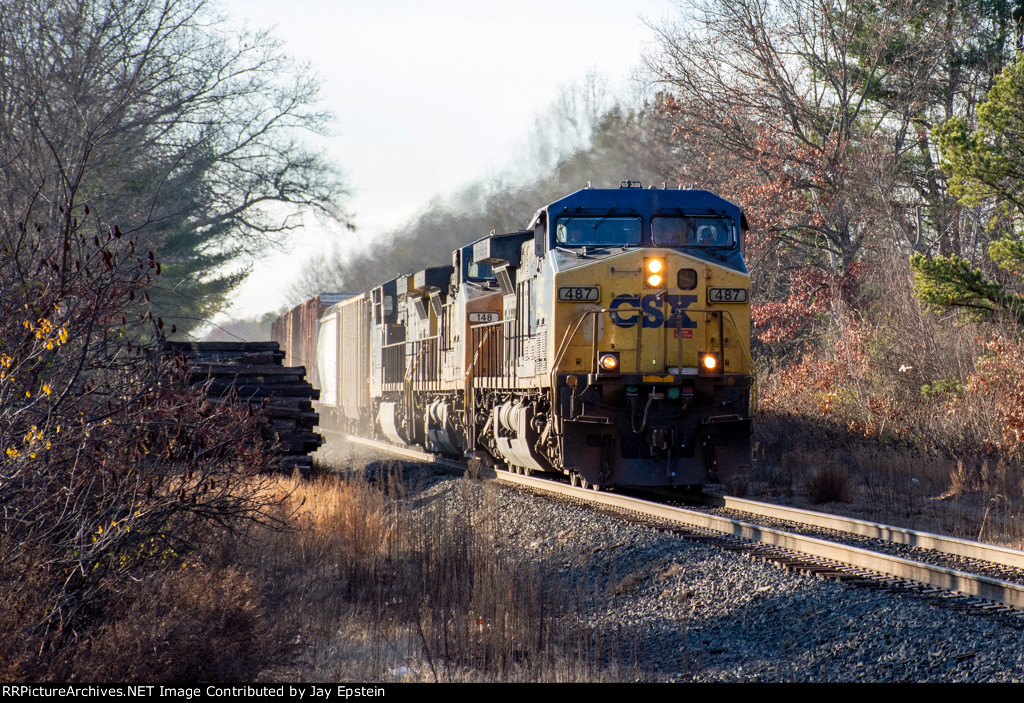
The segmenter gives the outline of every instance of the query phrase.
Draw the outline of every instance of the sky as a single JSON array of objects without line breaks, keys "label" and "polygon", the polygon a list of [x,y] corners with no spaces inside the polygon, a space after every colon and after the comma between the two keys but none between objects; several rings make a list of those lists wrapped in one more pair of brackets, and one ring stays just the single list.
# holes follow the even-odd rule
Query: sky
[{"label": "sky", "polygon": [[357,232],[329,231],[314,220],[292,236],[283,249],[255,264],[249,280],[237,291],[231,317],[251,317],[283,306],[285,291],[309,256],[329,256],[335,242],[342,250],[366,242],[406,221],[437,195],[450,194],[472,181],[516,166],[536,119],[551,106],[565,86],[582,83],[589,71],[602,76],[614,90],[628,90],[644,51],[654,49],[655,32],[649,25],[660,25],[680,12],[671,0],[519,0],[515,2],[478,0],[220,0],[232,24],[271,29],[292,58],[310,63],[322,84],[323,106],[335,114],[331,137],[309,141],[325,149],[328,158],[340,165],[352,193],[343,206],[352,216]]}]

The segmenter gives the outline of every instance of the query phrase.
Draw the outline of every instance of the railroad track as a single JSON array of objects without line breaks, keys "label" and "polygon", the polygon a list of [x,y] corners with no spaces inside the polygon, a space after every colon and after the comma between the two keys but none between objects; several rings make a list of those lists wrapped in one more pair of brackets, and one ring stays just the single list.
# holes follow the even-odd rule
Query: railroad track
[{"label": "railroad track", "polygon": [[[494,471],[499,480],[541,492],[567,497],[670,526],[682,526],[702,541],[720,541],[726,548],[774,561],[792,570],[864,585],[909,582],[933,589],[975,597],[1024,611],[1024,552],[1017,550],[854,519],[730,497],[711,497],[707,500],[716,508],[751,516],[746,519],[697,508],[675,506],[613,492],[599,492],[544,479],[502,471]],[[393,454],[458,469],[466,469],[466,463],[363,438],[344,435],[345,440]],[[752,522],[758,517],[785,523],[785,529]],[[911,559],[896,552],[910,548],[923,557]],[[837,541],[836,534],[849,535],[859,545]],[[951,560],[961,560],[967,570],[949,565]]]}]

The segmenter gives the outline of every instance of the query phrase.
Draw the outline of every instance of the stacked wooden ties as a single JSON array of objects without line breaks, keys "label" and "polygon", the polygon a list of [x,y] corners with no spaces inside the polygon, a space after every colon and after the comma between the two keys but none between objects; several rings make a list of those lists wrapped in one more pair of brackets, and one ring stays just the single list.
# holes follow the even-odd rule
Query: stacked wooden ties
[{"label": "stacked wooden ties", "polygon": [[284,355],[276,342],[167,342],[165,349],[182,354],[187,358],[187,374],[191,384],[205,387],[208,396],[261,407],[271,422],[265,433],[265,440],[275,443],[283,470],[308,470],[313,466],[309,454],[323,444],[324,438],[313,429],[318,425],[319,416],[313,409],[311,401],[319,399],[319,391],[305,380],[306,367],[282,367]]}]

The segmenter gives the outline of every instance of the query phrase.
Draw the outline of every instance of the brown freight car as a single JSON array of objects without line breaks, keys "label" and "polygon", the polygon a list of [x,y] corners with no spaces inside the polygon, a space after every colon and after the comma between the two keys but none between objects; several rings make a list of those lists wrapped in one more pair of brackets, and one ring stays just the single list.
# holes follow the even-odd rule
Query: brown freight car
[{"label": "brown freight car", "polygon": [[285,353],[283,365],[289,367],[305,367],[307,381],[320,390],[321,385],[316,362],[316,343],[321,315],[330,306],[350,297],[355,294],[341,292],[339,293],[323,293],[296,306],[273,322],[271,333],[271,337]]}]

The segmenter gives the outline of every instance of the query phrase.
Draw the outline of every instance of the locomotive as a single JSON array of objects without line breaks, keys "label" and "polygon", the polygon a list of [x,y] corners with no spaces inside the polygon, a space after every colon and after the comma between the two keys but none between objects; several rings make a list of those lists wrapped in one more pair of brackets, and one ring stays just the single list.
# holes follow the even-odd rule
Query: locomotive
[{"label": "locomotive", "polygon": [[629,180],[616,189],[584,188],[538,210],[526,230],[490,234],[453,252],[451,265],[433,267],[389,280],[367,292],[347,295],[324,309],[314,333],[322,424],[404,445],[418,445],[431,452],[481,458],[517,473],[549,473],[567,475],[574,485],[691,487],[724,481],[750,464],[752,362],[750,354],[750,280],[743,254],[748,225],[740,207],[705,190],[643,188]]}]

